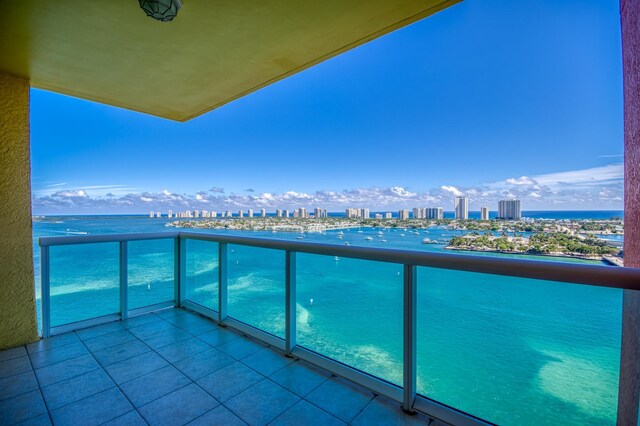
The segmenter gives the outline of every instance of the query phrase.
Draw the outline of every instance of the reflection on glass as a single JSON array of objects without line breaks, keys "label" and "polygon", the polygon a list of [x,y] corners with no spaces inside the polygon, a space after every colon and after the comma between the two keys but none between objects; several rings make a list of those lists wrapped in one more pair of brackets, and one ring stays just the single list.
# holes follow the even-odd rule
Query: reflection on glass
[{"label": "reflection on glass", "polygon": [[51,320],[52,327],[102,316],[119,312],[119,243],[95,243],[70,246],[55,246],[50,248]]},{"label": "reflection on glass", "polygon": [[128,284],[129,310],[174,300],[174,239],[169,239],[156,240],[134,241],[128,242]]},{"label": "reflection on glass", "polygon": [[233,245],[228,245],[228,314],[232,317],[258,328],[280,337],[284,337],[285,325],[285,257],[284,251]]},{"label": "reflection on glass", "polygon": [[430,268],[418,268],[418,322],[417,341],[418,391],[429,397],[498,424],[536,425],[541,424],[615,424],[620,350],[621,294],[620,290]]},{"label": "reflection on glass", "polygon": [[187,239],[182,241],[182,244],[186,244],[186,269],[185,273],[186,283],[186,299],[205,307],[217,311],[218,307],[218,244],[214,242]]},{"label": "reflection on glass", "polygon": [[318,255],[298,254],[297,263],[297,340],[298,344],[319,353],[396,384],[402,384],[403,269],[402,265]]}]

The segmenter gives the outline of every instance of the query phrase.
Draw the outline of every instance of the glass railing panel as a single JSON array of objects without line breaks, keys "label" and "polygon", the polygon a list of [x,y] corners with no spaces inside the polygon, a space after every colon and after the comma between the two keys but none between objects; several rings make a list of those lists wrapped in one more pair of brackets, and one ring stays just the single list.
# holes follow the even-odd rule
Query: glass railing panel
[{"label": "glass railing panel", "polygon": [[403,315],[403,265],[298,253],[297,258],[297,344],[301,346],[398,385],[402,385]]},{"label": "glass railing panel", "polygon": [[105,315],[119,313],[119,243],[100,243],[50,247],[50,283],[51,305],[51,326],[54,327]]},{"label": "glass railing panel", "polygon": [[161,239],[155,240],[131,241],[127,243],[128,247],[128,284],[129,310],[174,300],[174,239]]},{"label": "glass railing panel", "polygon": [[228,245],[228,315],[264,331],[283,338],[285,333],[285,251],[235,245]]},{"label": "glass railing panel", "polygon": [[571,425],[615,425],[619,372],[622,294],[621,290],[554,282],[430,268],[419,268],[417,296],[417,385],[419,393],[497,424],[514,425],[564,424]]},{"label": "glass railing panel", "polygon": [[216,311],[218,310],[218,249],[219,251],[218,243],[199,240],[183,239],[181,243],[186,244],[185,279],[185,296],[187,300]]}]

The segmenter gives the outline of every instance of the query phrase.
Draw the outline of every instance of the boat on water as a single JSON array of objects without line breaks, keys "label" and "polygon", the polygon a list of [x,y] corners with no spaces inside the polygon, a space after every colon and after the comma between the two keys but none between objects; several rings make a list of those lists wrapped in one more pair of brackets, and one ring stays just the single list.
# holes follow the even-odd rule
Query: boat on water
[{"label": "boat on water", "polygon": [[342,239],[343,238],[343,234],[338,234],[337,237],[338,239]]},{"label": "boat on water", "polygon": [[368,236],[364,238],[365,240],[369,241],[373,240],[373,238],[369,236]]},{"label": "boat on water", "polygon": [[341,259],[337,256],[335,256],[334,259],[334,261],[338,261]]},{"label": "boat on water", "polygon": [[399,234],[401,237],[404,237],[405,235],[406,234],[403,233]]},{"label": "boat on water", "polygon": [[349,246],[350,246],[350,243],[349,242],[345,242],[344,245]]},{"label": "boat on water", "polygon": [[300,240],[304,238],[303,236],[298,236],[295,238]]},{"label": "boat on water", "polygon": [[424,238],[422,241],[423,244],[434,244],[438,242],[436,241],[435,241],[429,238]]}]

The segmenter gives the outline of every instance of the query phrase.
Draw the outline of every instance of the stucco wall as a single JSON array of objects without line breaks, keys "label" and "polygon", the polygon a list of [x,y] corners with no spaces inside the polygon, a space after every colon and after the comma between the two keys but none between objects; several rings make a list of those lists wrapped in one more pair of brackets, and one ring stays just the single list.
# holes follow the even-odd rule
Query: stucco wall
[{"label": "stucco wall", "polygon": [[[640,267],[640,0],[620,0],[623,52],[624,110],[625,214],[624,263],[626,267]],[[638,407],[640,396],[640,291],[625,290],[623,300],[623,316],[621,366],[617,425],[638,425]]]},{"label": "stucco wall", "polygon": [[640,2],[636,0],[621,0],[621,7],[623,38],[624,88],[625,180],[625,266],[640,267],[640,28]]},{"label": "stucco wall", "polygon": [[16,346],[37,339],[32,242],[30,167],[29,98],[29,80],[0,74],[0,349]]}]

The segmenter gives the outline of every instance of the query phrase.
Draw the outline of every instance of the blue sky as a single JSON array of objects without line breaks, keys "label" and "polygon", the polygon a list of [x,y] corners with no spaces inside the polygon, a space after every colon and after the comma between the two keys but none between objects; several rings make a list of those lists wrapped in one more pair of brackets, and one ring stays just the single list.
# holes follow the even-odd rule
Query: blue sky
[{"label": "blue sky", "polygon": [[386,210],[417,206],[442,206],[452,210],[454,195],[468,195],[472,210],[486,204],[494,211],[500,198],[521,197],[524,210],[567,209],[622,209],[622,77],[618,2],[614,0],[467,0],[429,18],[381,38],[184,124],[38,90],[32,90],[32,170],[34,214],[113,213],[143,213],[154,210],[322,207],[338,211],[350,206]]}]

